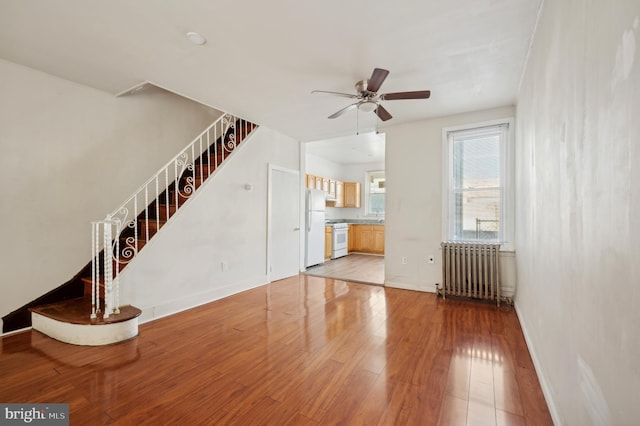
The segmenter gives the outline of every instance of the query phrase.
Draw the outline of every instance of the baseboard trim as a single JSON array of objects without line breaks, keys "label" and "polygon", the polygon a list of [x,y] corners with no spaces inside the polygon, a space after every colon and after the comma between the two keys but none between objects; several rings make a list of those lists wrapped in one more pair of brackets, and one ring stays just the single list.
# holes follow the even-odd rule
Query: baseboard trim
[{"label": "baseboard trim", "polygon": [[407,290],[418,291],[423,292],[436,293],[436,289],[435,285],[427,285],[419,287],[419,286],[404,283],[392,282],[388,280],[385,280],[385,286],[387,287]]},{"label": "baseboard trim", "polygon": [[561,419],[551,393],[549,382],[544,374],[538,357],[535,351],[533,343],[530,337],[526,323],[523,319],[523,317],[516,301],[514,301],[514,306],[528,349],[534,365],[535,370],[543,392],[544,397],[550,412],[554,425],[558,426],[562,426]]},{"label": "baseboard trim", "polygon": [[17,330],[13,330],[8,332],[2,333],[0,333],[0,338],[8,337],[12,335],[28,331],[32,330],[33,327],[31,326],[23,328]]},{"label": "baseboard trim", "polygon": [[217,289],[188,296],[181,299],[155,305],[151,305],[141,308],[143,312],[140,318],[140,323],[142,324],[160,319],[228,297],[233,295],[265,285],[269,283],[262,279],[256,281],[250,282],[245,285],[239,286],[237,284]]}]

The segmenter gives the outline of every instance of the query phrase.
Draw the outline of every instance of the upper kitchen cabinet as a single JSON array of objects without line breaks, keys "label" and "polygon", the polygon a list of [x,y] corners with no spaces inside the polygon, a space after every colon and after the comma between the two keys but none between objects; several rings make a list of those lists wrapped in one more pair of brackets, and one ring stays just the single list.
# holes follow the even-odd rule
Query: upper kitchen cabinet
[{"label": "upper kitchen cabinet", "polygon": [[306,174],[306,180],[307,188],[313,188],[322,190],[336,200],[327,201],[327,205],[334,207],[361,208],[361,182],[345,182],[323,177]]},{"label": "upper kitchen cabinet", "polygon": [[[324,177],[307,174],[306,177],[306,187],[312,189],[324,190],[324,183],[325,179],[322,178]],[[328,187],[328,183],[327,181],[327,185]]]},{"label": "upper kitchen cabinet", "polygon": [[337,181],[333,179],[330,179],[329,182],[329,194],[332,198],[336,198],[336,187]]},{"label": "upper kitchen cabinet", "polygon": [[344,202],[343,207],[354,208],[361,208],[361,184],[358,182],[344,182]]},{"label": "upper kitchen cabinet", "polygon": [[315,189],[315,183],[316,177],[313,175],[307,174],[306,177],[306,188]]},{"label": "upper kitchen cabinet", "polygon": [[340,181],[335,181],[335,197],[336,201],[335,202],[334,207],[344,207],[344,182]]}]

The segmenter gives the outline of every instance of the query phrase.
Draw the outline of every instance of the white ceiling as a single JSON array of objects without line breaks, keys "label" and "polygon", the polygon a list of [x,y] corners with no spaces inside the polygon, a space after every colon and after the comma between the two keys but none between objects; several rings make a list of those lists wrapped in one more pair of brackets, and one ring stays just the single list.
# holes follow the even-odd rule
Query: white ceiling
[{"label": "white ceiling", "polygon": [[385,162],[385,135],[373,132],[363,134],[348,136],[338,137],[325,140],[309,142],[305,143],[306,153],[329,160],[335,163],[344,164],[356,164],[380,162]]},{"label": "white ceiling", "polygon": [[[541,0],[333,0],[311,1],[281,0],[245,2],[234,0],[199,0],[181,1],[129,0],[91,1],[83,0],[1,0],[0,5],[0,58],[115,94],[147,81],[221,110],[231,112],[304,141],[354,134],[376,128],[375,115],[352,111],[333,121],[325,118],[350,103],[350,99],[310,93],[315,89],[353,93],[355,81],[369,77],[374,67],[389,69],[391,73],[380,89],[380,93],[431,89],[431,99],[386,101],[384,105],[395,118],[378,126],[381,131],[387,125],[516,103],[517,90]],[[204,46],[193,46],[183,35],[189,31],[200,32],[208,40]]]}]

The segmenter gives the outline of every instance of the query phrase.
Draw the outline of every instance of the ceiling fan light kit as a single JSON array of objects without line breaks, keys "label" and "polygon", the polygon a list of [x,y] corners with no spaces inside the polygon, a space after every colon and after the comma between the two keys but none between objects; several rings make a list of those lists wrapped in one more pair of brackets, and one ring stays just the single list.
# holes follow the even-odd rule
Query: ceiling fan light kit
[{"label": "ceiling fan light kit", "polygon": [[398,92],[383,94],[377,94],[380,87],[390,72],[384,69],[374,68],[371,78],[359,81],[355,84],[356,94],[317,90],[312,91],[312,93],[324,93],[359,100],[329,116],[328,118],[333,119],[338,117],[350,110],[355,108],[359,111],[368,112],[375,112],[381,121],[386,121],[392,118],[391,114],[380,104],[381,101],[394,100],[423,99],[427,99],[431,96],[429,90],[405,92]]},{"label": "ceiling fan light kit", "polygon": [[373,112],[378,106],[378,104],[374,101],[370,100],[366,100],[366,101],[359,102],[357,105],[358,109],[363,112]]}]

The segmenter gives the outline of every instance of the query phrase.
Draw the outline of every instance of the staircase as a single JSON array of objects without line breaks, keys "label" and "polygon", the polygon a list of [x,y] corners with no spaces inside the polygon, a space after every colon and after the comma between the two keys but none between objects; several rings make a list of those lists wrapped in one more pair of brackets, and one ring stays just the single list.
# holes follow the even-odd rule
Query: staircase
[{"label": "staircase", "polygon": [[135,337],[138,333],[138,318],[142,311],[134,306],[121,306],[119,299],[119,275],[141,250],[171,219],[189,200],[197,190],[227,161],[237,148],[258,126],[245,120],[226,114],[210,126],[144,184],[126,201],[103,220],[92,223],[92,243],[91,268],[84,268],[79,277],[84,286],[84,297],[29,308],[33,328],[53,338],[71,344],[96,346],[115,343]]}]

